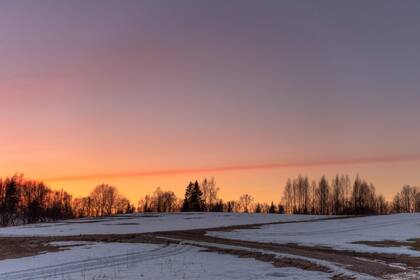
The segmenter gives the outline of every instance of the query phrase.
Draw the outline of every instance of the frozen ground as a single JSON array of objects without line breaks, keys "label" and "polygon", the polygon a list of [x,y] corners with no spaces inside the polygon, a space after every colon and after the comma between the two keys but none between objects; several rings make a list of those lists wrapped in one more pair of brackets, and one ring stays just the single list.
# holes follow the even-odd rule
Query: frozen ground
[{"label": "frozen ground", "polygon": [[295,223],[268,225],[264,226],[259,229],[251,229],[237,230],[229,232],[209,232],[208,234],[212,236],[234,239],[263,242],[282,243],[296,243],[311,246],[328,246],[334,249],[354,250],[364,252],[371,252],[405,254],[420,257],[420,252],[404,247],[375,247],[351,243],[358,241],[376,241],[391,240],[404,241],[414,238],[420,238],[420,213],[415,214],[403,214],[380,216],[373,216],[358,218],[339,219],[319,221],[315,221],[308,223]]},{"label": "frozen ground", "polygon": [[[333,276],[348,277],[339,279],[376,279],[385,276],[389,279],[420,279],[420,271],[419,252],[403,247],[379,248],[351,243],[355,241],[373,241],[394,240],[405,241],[411,238],[420,238],[420,214],[409,214],[321,220],[329,217],[321,216],[208,213],[184,213],[182,214],[165,214],[129,215],[97,219],[68,220],[56,223],[38,224],[5,228],[0,228],[0,254],[3,245],[10,245],[10,239],[21,245],[20,240],[30,240],[32,245],[59,240],[66,240],[52,243],[57,246],[73,245],[66,250],[57,252],[47,252],[34,256],[0,261],[0,280],[50,279],[59,280],[81,279],[85,280],[102,279],[126,280],[131,279],[303,279],[329,279]],[[166,241],[165,245],[135,243],[151,241],[137,237],[145,235],[132,235],[133,240],[114,237],[114,241],[134,242],[132,243],[99,243],[110,239],[101,239],[100,234],[114,234],[121,238],[120,234],[161,232],[157,234],[147,234],[156,243]],[[270,223],[285,222],[280,224],[265,225],[260,228],[244,226],[232,231],[208,231],[208,235],[226,238],[220,239],[206,236],[202,231],[192,231],[172,232],[178,230],[211,228],[227,226]],[[403,259],[400,255],[389,256],[345,253],[339,256],[335,250],[321,252],[312,246],[329,246],[335,249],[344,249],[365,252],[408,254],[412,256]],[[269,242],[282,244],[291,243],[298,243],[309,247],[297,249],[291,245],[264,244]],[[253,244],[229,239],[265,242]],[[274,256],[277,263],[277,267],[272,264],[273,260],[268,255]],[[209,248],[213,252],[205,252],[203,248]],[[392,269],[396,265],[402,269]],[[87,238],[79,235],[89,235]],[[9,252],[17,251],[12,248]]]},{"label": "frozen ground", "polygon": [[73,247],[69,250],[56,253],[48,253],[36,256],[10,260],[0,261],[0,280],[9,280],[40,279],[44,280],[109,279],[121,280],[142,279],[170,280],[175,279],[313,279],[329,279],[329,275],[321,272],[306,271],[294,268],[276,268],[268,263],[226,255],[220,255],[215,253],[203,252],[199,248],[186,245],[171,245],[167,246],[146,244],[102,243],[84,243],[80,246]]},{"label": "frozen ground", "polygon": [[180,230],[209,228],[225,226],[275,222],[302,221],[322,218],[322,216],[288,215],[268,214],[248,214],[226,213],[184,213],[180,214],[138,214],[121,216],[106,218],[67,220],[62,222],[54,223],[45,223],[11,227],[0,228],[0,236],[65,236],[87,234],[120,234],[139,233]]}]

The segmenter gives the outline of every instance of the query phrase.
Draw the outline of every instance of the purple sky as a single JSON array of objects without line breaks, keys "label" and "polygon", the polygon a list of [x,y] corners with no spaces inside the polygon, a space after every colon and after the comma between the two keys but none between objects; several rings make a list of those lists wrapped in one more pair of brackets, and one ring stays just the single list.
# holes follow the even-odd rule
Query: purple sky
[{"label": "purple sky", "polygon": [[[377,158],[414,157],[420,155],[420,95],[419,88],[420,66],[420,1],[171,1],[0,1],[0,124],[2,128],[0,140],[0,169],[3,176],[19,171],[33,177],[50,178],[112,173],[143,172],[158,170],[188,169],[300,162],[314,162]],[[287,176],[299,172],[316,176],[340,171],[363,175],[386,193],[395,192],[403,183],[420,184],[419,163],[410,161],[406,163],[377,163],[349,166],[302,167],[293,170],[243,171],[232,174],[200,174],[200,176],[216,176],[228,195],[242,189],[264,198],[279,191]],[[181,190],[187,181],[198,176],[193,174],[174,178],[133,179],[113,181],[131,195],[160,186]],[[88,180],[62,184],[78,193],[98,182]]]}]

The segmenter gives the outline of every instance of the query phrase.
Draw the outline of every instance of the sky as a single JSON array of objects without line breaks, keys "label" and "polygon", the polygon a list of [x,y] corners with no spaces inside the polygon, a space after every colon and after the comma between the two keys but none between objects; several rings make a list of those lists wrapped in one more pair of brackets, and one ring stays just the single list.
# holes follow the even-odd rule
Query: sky
[{"label": "sky", "polygon": [[54,188],[64,188],[76,196],[87,195],[99,182],[114,184],[134,202],[157,187],[174,190],[180,197],[189,181],[214,176],[224,198],[235,199],[245,192],[261,201],[278,201],[287,178],[302,174],[317,179],[323,175],[332,176],[337,173],[358,174],[375,184],[378,191],[390,199],[404,184],[420,185],[420,97],[419,86],[420,70],[419,1],[220,1],[170,1],[36,1],[0,1],[0,176],[9,176],[17,172],[31,178],[42,179]]}]

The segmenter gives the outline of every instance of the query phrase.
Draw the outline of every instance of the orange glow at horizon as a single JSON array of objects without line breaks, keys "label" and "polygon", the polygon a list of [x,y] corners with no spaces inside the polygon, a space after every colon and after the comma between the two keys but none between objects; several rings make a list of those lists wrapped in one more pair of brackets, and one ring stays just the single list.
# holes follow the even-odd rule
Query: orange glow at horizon
[{"label": "orange glow at horizon", "polygon": [[77,175],[58,177],[54,177],[43,179],[47,182],[54,182],[75,181],[96,179],[119,178],[142,177],[169,175],[177,175],[203,173],[214,173],[236,171],[256,170],[273,169],[300,167],[326,166],[331,165],[348,165],[363,164],[386,163],[394,163],[403,162],[420,161],[420,155],[412,155],[410,156],[403,156],[368,158],[333,160],[301,162],[278,163],[258,164],[214,167],[179,169],[156,170],[152,171],[144,171],[132,172],[99,174]]},{"label": "orange glow at horizon", "polygon": [[[175,169],[125,173],[113,173],[92,175],[52,177],[43,180],[54,187],[60,187],[71,192],[76,196],[86,196],[96,184],[107,183],[117,186],[134,204],[143,196],[152,193],[158,186],[166,190],[172,190],[181,198],[188,181],[201,180],[205,177],[214,177],[220,189],[220,197],[226,200],[237,199],[241,193],[248,193],[254,196],[256,200],[261,202],[280,201],[284,184],[288,178],[293,178],[299,174],[306,175],[312,180],[317,180],[325,174],[330,180],[335,174],[348,174],[352,179],[357,175],[375,184],[378,193],[384,194],[387,199],[391,200],[400,187],[407,183],[403,178],[393,176],[393,171],[402,174],[412,174],[418,167],[420,156],[393,156],[395,157],[366,158],[339,160],[282,163],[274,164],[243,165],[206,168]],[[419,175],[416,180],[420,180]]]},{"label": "orange glow at horizon", "polygon": [[373,184],[389,199],[405,184],[420,185],[420,99],[418,80],[420,65],[417,60],[420,41],[418,34],[420,3],[382,5],[379,13],[376,3],[301,3],[297,1],[251,1],[245,5],[239,1],[181,1],[164,6],[160,1],[51,1],[43,5],[26,5],[19,1],[0,1],[0,34],[4,35],[0,47],[0,177],[24,172],[26,178],[43,180],[53,188],[62,188],[78,196],[85,196],[99,183],[111,183],[134,202],[157,187],[173,191],[181,198],[189,181],[214,176],[224,199],[236,199],[246,191],[260,201],[278,201],[286,179],[301,174],[317,180],[324,174],[330,178],[336,174],[359,175]]}]

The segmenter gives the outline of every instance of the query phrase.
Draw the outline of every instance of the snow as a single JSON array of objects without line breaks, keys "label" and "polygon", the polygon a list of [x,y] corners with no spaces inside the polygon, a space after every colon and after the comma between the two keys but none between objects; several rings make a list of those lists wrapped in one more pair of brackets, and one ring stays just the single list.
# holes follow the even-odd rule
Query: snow
[{"label": "snow", "polygon": [[306,222],[300,223],[279,224],[263,226],[261,229],[251,229],[237,230],[230,232],[208,232],[208,235],[226,238],[253,241],[279,243],[296,243],[311,246],[328,246],[334,249],[368,252],[403,254],[415,256],[420,256],[420,252],[406,247],[376,247],[351,243],[358,241],[380,241],[389,240],[404,241],[415,238],[420,238],[420,213],[414,214],[401,214],[382,216],[374,216]]},{"label": "snow", "polygon": [[168,231],[177,230],[198,229],[236,225],[277,222],[302,221],[322,218],[322,216],[290,215],[268,214],[249,214],[227,213],[179,213],[177,214],[140,214],[126,215],[103,218],[91,218],[70,220],[54,223],[45,223],[11,227],[0,228],[0,236],[66,236],[91,234],[123,234]]},{"label": "snow", "polygon": [[[357,274],[331,262],[287,254],[243,247],[217,244],[200,244],[200,242],[184,241],[180,244],[164,245],[133,243],[104,243],[72,241],[50,243],[57,246],[65,246],[65,251],[45,253],[35,256],[0,261],[0,280],[46,279],[56,280],[89,279],[163,279],[306,279],[329,279],[333,274],[354,275],[359,279],[371,279],[366,275]],[[297,243],[310,246],[329,246],[335,249],[385,253],[402,253],[420,257],[420,252],[403,247],[379,248],[351,243],[357,241],[377,241],[390,240],[405,241],[411,238],[420,238],[420,214],[405,214],[337,219],[320,220],[323,216],[216,213],[181,213],[179,214],[135,214],[104,218],[69,220],[55,223],[37,224],[4,228],[0,228],[0,236],[67,236],[85,234],[121,234],[209,228],[238,225],[280,222],[294,222],[289,223],[265,225],[260,228],[218,232],[210,231],[208,235],[234,239],[279,243]],[[331,273],[308,271],[295,268],[276,268],[271,263],[222,254],[203,252],[202,246],[227,247],[273,254],[280,258],[289,257],[308,260],[331,269]],[[403,280],[408,275],[396,275]]]},{"label": "snow", "polygon": [[58,279],[65,280],[81,279],[85,280],[92,279],[113,279],[117,280],[140,279],[162,280],[183,279],[275,279],[281,278],[289,280],[296,279],[329,279],[329,274],[320,272],[306,271],[294,268],[275,268],[271,264],[249,259],[239,258],[234,256],[205,252],[199,248],[187,245],[173,245],[165,246],[161,245],[143,244],[71,242],[61,242],[55,245],[79,245],[68,250],[54,253],[48,253],[36,256],[10,260],[0,261],[0,280],[36,279],[51,280]]},{"label": "snow", "polygon": [[350,271],[331,262],[302,256],[289,254],[285,253],[280,253],[268,250],[251,248],[240,246],[234,245],[230,245],[215,243],[204,242],[192,241],[182,241],[181,244],[209,247],[213,247],[223,249],[229,249],[238,250],[268,254],[275,255],[278,259],[283,258],[289,258],[305,260],[318,265],[328,268],[331,272],[328,273],[331,279],[335,275],[347,276],[350,278],[355,278],[361,280],[371,280],[376,278],[368,275],[357,273]]}]

